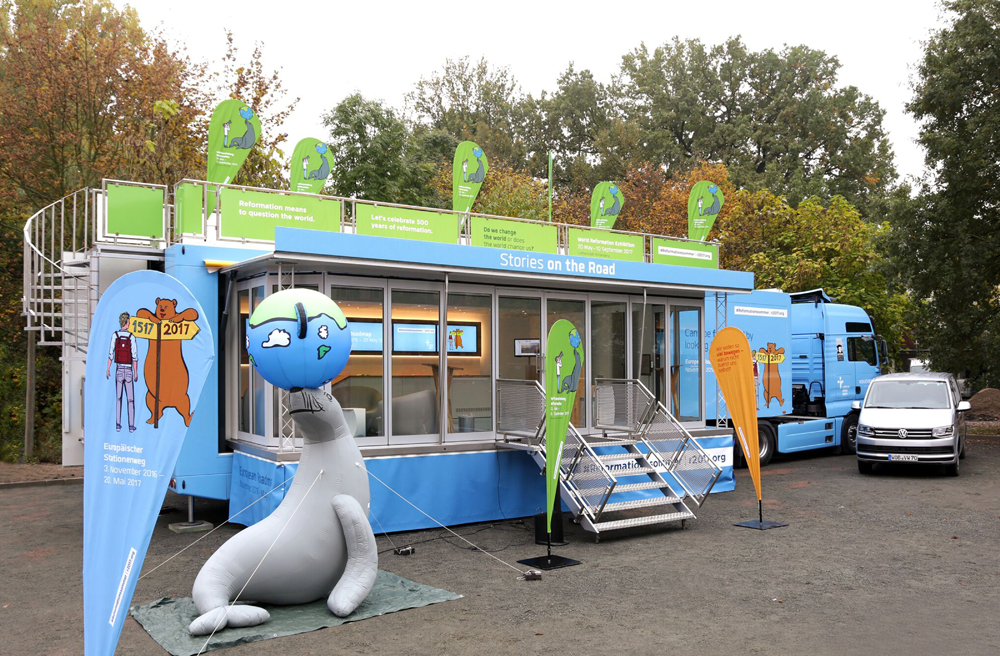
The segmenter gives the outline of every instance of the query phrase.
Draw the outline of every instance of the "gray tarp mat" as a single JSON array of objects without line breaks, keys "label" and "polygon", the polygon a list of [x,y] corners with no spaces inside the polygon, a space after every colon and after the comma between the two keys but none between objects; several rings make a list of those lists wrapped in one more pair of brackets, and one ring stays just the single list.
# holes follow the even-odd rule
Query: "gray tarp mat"
[{"label": "gray tarp mat", "polygon": [[[262,605],[270,614],[270,620],[259,626],[242,628],[228,628],[215,634],[204,651],[208,651],[283,636],[298,634],[412,608],[420,607],[461,598],[458,594],[413,582],[379,569],[373,590],[365,601],[347,618],[336,617],[328,610],[325,598],[312,603],[295,606],[276,606]],[[132,615],[158,644],[174,656],[196,656],[205,643],[205,637],[192,637],[186,627],[199,615],[191,598],[164,598],[150,604],[132,607]]]}]

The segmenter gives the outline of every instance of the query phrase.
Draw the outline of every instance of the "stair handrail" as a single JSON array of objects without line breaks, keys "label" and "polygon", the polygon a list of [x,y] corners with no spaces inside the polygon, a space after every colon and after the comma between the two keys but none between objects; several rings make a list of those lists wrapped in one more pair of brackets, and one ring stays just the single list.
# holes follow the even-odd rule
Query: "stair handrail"
[{"label": "stair handrail", "polygon": [[[47,275],[73,278],[75,288],[86,288],[88,296],[98,288],[89,280],[66,268],[63,254],[68,253],[85,253],[97,239],[96,230],[96,208],[91,207],[96,191],[89,187],[84,187],[60,198],[39,209],[26,220],[23,229],[23,279],[22,314],[27,320],[26,330],[39,330],[43,344],[47,333],[69,333],[75,335],[77,342],[81,341],[81,331],[78,324],[72,332],[61,326],[55,326],[55,305],[65,302],[63,297],[46,299],[43,294],[35,294],[35,289],[45,284],[39,279]],[[52,306],[53,324],[45,323],[46,312],[44,306],[47,303]],[[72,203],[68,231],[66,224],[66,205]],[[79,315],[77,319],[86,321],[89,329],[89,311],[86,317]],[[77,349],[86,351],[86,344],[77,343]],[[56,247],[61,256],[56,257]],[[83,197],[81,209],[80,199],[81,193]],[[45,223],[51,219],[51,227]],[[57,209],[59,213],[57,227]]]},{"label": "stair handrail", "polygon": [[[640,431],[636,434],[639,440],[648,449],[650,454],[656,457],[666,471],[683,489],[687,497],[689,497],[700,507],[721,475],[722,469],[712,459],[685,427],[667,409],[664,404],[657,399],[641,380],[631,379],[633,383],[650,401],[655,411],[648,416]],[[686,450],[692,448],[701,455],[712,471],[711,481],[703,493],[695,494],[679,475],[675,473],[676,466]],[[649,431],[653,420],[657,414],[661,414],[674,428],[680,432],[680,444],[671,456],[669,463],[665,460],[660,452],[648,438]]]}]

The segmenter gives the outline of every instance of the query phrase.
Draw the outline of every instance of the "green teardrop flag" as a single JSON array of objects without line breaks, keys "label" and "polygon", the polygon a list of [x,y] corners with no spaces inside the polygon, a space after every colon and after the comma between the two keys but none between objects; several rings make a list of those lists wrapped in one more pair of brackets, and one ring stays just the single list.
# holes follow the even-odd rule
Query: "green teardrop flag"
[{"label": "green teardrop flag", "polygon": [[591,227],[612,229],[624,204],[623,194],[616,184],[611,182],[601,182],[593,190],[591,205]]},{"label": "green teardrop flag", "polygon": [[290,165],[290,191],[313,193],[317,194],[322,193],[325,184],[332,171],[334,160],[327,144],[315,138],[304,138],[298,142],[293,152]]},{"label": "green teardrop flag", "polygon": [[219,104],[213,113],[209,124],[207,159],[207,181],[227,184],[232,183],[251,150],[259,139],[261,132],[260,120],[250,106],[237,99],[230,99]]},{"label": "green teardrop flag", "polygon": [[479,192],[488,169],[487,158],[481,147],[470,141],[464,141],[458,145],[453,162],[453,210],[461,212],[469,212]]},{"label": "green teardrop flag", "polygon": [[584,368],[584,354],[581,334],[569,320],[561,319],[553,323],[547,338],[545,386],[546,394],[546,459],[547,529],[551,534],[551,524],[564,444],[577,391]]},{"label": "green teardrop flag", "polygon": [[723,204],[724,198],[722,191],[715,183],[708,181],[701,181],[694,185],[689,196],[688,209],[688,238],[701,241],[706,239]]}]

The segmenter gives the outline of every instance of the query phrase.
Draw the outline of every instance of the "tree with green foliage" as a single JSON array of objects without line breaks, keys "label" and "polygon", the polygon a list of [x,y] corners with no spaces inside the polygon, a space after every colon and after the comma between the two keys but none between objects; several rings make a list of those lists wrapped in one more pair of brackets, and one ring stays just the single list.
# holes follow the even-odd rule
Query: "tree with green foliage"
[{"label": "tree with green foliage", "polygon": [[757,288],[778,288],[791,292],[820,288],[841,303],[862,307],[873,317],[876,329],[887,341],[891,355],[895,358],[902,348],[909,327],[907,320],[911,310],[906,294],[886,292],[888,285],[877,245],[888,225],[864,221],[857,210],[842,197],[836,196],[825,204],[817,196],[804,200],[795,209],[783,199],[766,190],[756,191],[740,190],[725,200],[730,212],[720,219],[721,258],[724,268],[753,271]]},{"label": "tree with green foliage", "polygon": [[284,123],[298,104],[300,98],[286,99],[287,93],[284,87],[280,70],[266,71],[263,64],[263,44],[257,42],[247,64],[239,65],[239,54],[232,32],[226,30],[227,52],[223,59],[223,68],[218,77],[218,92],[225,98],[237,99],[250,105],[260,119],[262,133],[233,182],[242,185],[275,189],[286,188],[288,183],[287,158],[281,147],[288,139],[288,134],[282,131]]},{"label": "tree with green foliage", "polygon": [[913,99],[907,108],[922,124],[919,140],[926,150],[927,175],[917,199],[898,217],[893,227],[891,259],[917,301],[918,310],[915,334],[919,348],[928,352],[933,369],[971,375],[976,385],[1000,386],[1000,246],[1000,75],[1000,5],[994,0],[951,0],[944,3],[950,21],[930,37],[918,69]]},{"label": "tree with green foliage", "polygon": [[[202,75],[205,71],[157,35],[143,29],[133,8],[119,9],[108,0],[59,1],[55,0],[0,0],[0,332],[8,337],[0,348],[0,457],[6,460],[21,457],[25,422],[25,363],[26,339],[21,315],[23,226],[31,213],[81,187],[98,186],[103,177],[169,184],[185,176],[200,177],[204,167],[203,151],[206,102]],[[36,455],[43,460],[59,460],[61,449],[61,366],[58,351],[43,348],[36,351]]]},{"label": "tree with green foliage", "polygon": [[852,86],[837,86],[838,59],[802,45],[779,50],[750,51],[738,36],[711,48],[696,40],[674,40],[650,51],[644,44],[624,57],[617,97],[626,105],[625,115],[640,128],[643,160],[664,165],[668,171],[684,170],[697,160],[724,162],[736,186],[752,190],[769,189],[795,205],[812,195],[827,199],[839,194],[852,200],[868,218],[882,211],[881,201],[896,177],[890,145],[882,126],[884,112],[876,101]]},{"label": "tree with green foliage", "polygon": [[456,60],[446,59],[442,69],[419,81],[407,96],[407,104],[415,119],[415,133],[424,129],[444,131],[461,140],[473,140],[486,151],[492,163],[505,163],[512,166],[523,166],[526,153],[522,137],[522,126],[525,118],[524,97],[519,86],[509,68],[492,68],[484,58],[475,63],[466,57]]},{"label": "tree with green foliage", "polygon": [[[368,200],[426,206],[433,206],[435,202],[434,191],[429,184],[435,168],[433,163],[420,160],[416,142],[401,117],[392,109],[379,101],[369,100],[357,93],[344,99],[323,116],[323,122],[329,131],[329,143],[336,162],[332,176],[332,192],[339,196],[354,197]],[[441,147],[425,142],[423,146],[433,151]]]}]

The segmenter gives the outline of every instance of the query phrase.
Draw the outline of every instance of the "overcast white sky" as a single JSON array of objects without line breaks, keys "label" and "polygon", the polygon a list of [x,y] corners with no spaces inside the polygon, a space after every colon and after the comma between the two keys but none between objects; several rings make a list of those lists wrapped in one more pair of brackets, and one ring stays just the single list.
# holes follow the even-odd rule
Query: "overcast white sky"
[{"label": "overcast white sky", "polygon": [[447,2],[395,2],[384,0],[313,2],[243,0],[239,2],[180,0],[115,0],[136,8],[145,27],[160,27],[169,39],[185,43],[194,58],[216,64],[225,51],[224,28],[231,28],[243,55],[249,57],[255,41],[263,41],[267,66],[281,69],[290,95],[303,99],[286,126],[292,143],[305,136],[326,137],[319,116],[351,92],[381,99],[402,110],[404,96],[418,79],[437,70],[447,58],[485,56],[492,65],[509,67],[527,94],[555,89],[557,77],[572,60],[578,70],[590,69],[598,80],[607,82],[619,68],[622,55],[644,42],[652,49],[675,36],[716,44],[737,33],[754,50],[802,44],[837,56],[842,64],[839,84],[855,86],[875,98],[886,112],[885,126],[894,148],[897,168],[902,175],[921,175],[924,155],[916,144],[917,125],[903,110],[911,95],[909,82],[930,31],[942,26],[942,13],[935,0],[847,0],[825,3],[795,1],[635,2],[575,3],[469,0]]}]

